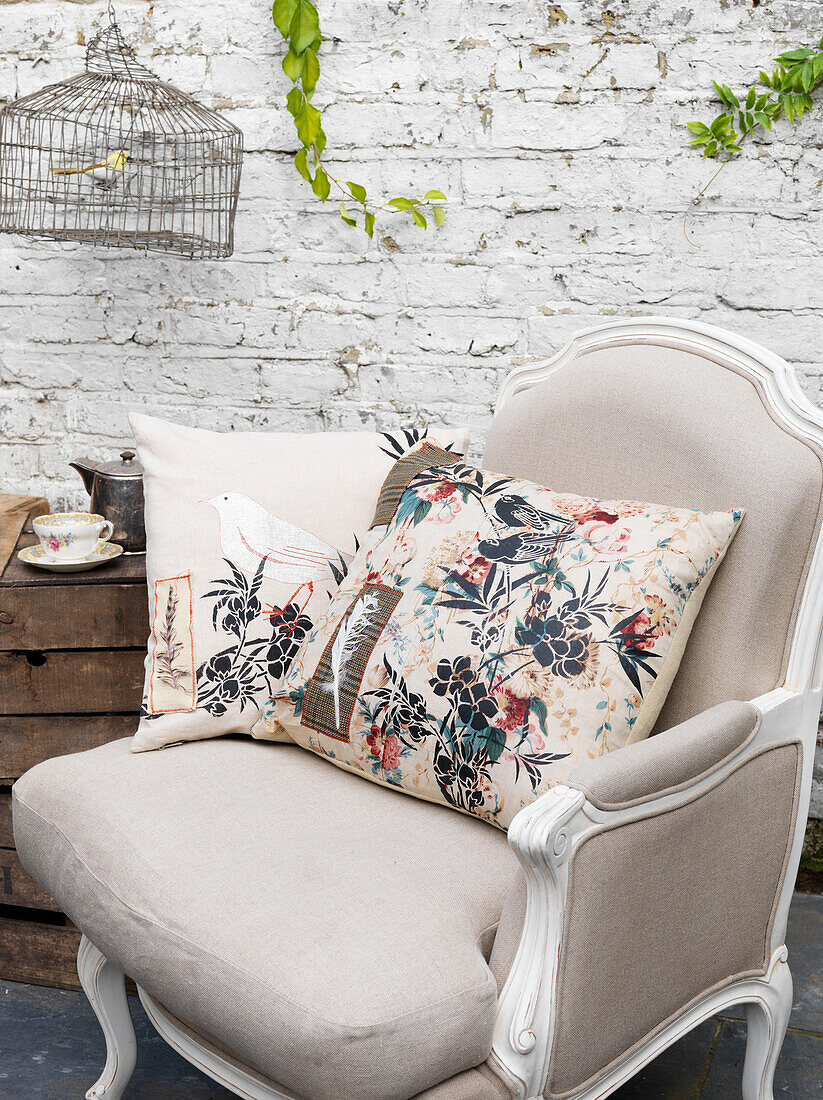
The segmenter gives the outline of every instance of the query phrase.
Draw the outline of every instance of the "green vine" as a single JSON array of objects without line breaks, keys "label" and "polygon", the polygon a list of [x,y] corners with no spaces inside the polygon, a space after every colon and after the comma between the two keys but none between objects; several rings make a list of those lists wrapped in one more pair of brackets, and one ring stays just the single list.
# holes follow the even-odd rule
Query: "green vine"
[{"label": "green vine", "polygon": [[[430,206],[432,219],[439,228],[445,223],[445,210],[439,204],[446,201],[446,196],[440,190],[428,190],[422,199],[399,196],[382,203],[376,203],[368,198],[366,188],[353,181],[341,182],[329,171],[322,159],[327,140],[322,125],[321,112],[311,103],[320,75],[318,52],[322,39],[317,9],[310,0],[274,0],[272,12],[273,22],[289,46],[281,67],[293,84],[286,100],[287,108],[292,116],[301,147],[294,159],[296,171],[310,184],[315,195],[324,202],[329,198],[333,183],[342,195],[339,207],[341,219],[350,227],[357,227],[357,215],[362,211],[364,232],[373,238],[376,210],[395,214],[408,212],[416,226],[426,230],[428,222],[423,210]],[[346,205],[346,201],[353,205],[353,214]]]},{"label": "green vine", "polygon": [[693,199],[686,213],[686,218],[727,164],[742,152],[742,141],[753,137],[756,130],[772,131],[774,122],[783,117],[792,125],[814,106],[812,94],[823,82],[823,37],[817,48],[801,48],[782,53],[774,59],[777,67],[770,73],[760,70],[759,81],[748,89],[742,103],[726,85],[713,82],[723,109],[709,125],[696,121],[688,122],[688,128],[696,136],[689,144],[704,149],[703,158],[713,158],[724,152],[727,156],[704,188]]}]

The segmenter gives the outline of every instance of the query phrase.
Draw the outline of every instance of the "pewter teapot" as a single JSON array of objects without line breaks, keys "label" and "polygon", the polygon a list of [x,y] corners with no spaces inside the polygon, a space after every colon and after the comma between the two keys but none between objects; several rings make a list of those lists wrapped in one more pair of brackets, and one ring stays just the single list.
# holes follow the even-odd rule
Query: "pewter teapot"
[{"label": "pewter teapot", "polygon": [[81,457],[70,463],[80,474],[91,498],[90,509],[111,522],[114,528],[112,541],[121,544],[126,552],[145,552],[146,540],[144,521],[143,470],[133,451],[128,450],[121,453],[120,460],[98,463]]}]

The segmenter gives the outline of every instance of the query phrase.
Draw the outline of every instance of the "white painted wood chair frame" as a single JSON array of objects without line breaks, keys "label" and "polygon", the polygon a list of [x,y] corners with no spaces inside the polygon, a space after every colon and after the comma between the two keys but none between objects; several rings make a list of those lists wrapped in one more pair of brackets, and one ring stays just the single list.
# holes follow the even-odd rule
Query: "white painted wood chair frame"
[{"label": "white painted wood chair frame", "polygon": [[[575,1094],[575,1100],[603,1100],[676,1040],[714,1014],[736,1004],[746,1004],[749,1034],[743,1077],[743,1100],[773,1100],[773,1077],[791,1011],[792,985],[785,944],[787,919],[804,838],[821,701],[823,605],[823,537],[819,535],[798,613],[784,685],[752,701],[763,717],[754,738],[715,771],[682,789],[629,809],[601,812],[576,790],[560,785],[520,812],[510,826],[508,838],[526,872],[527,900],[524,928],[514,962],[499,999],[491,1059],[518,1087],[521,1100],[542,1098],[551,1054],[563,920],[571,861],[578,845],[599,831],[693,800],[769,745],[791,741],[802,745],[802,783],[794,836],[772,930],[771,957],[763,976],[734,981],[699,1000],[635,1051]],[[580,333],[554,358],[515,369],[503,384],[497,406],[571,365],[581,353],[629,343],[674,346],[709,358],[759,382],[770,413],[801,437],[823,447],[823,415],[803,396],[792,369],[782,359],[752,342],[703,324],[658,318],[611,322]],[[134,1066],[136,1047],[126,1002],[123,976],[83,937],[78,958],[79,977],[105,1032],[108,1055],[103,1075],[87,1094],[88,1100],[120,1100]],[[204,1046],[142,989],[139,998],[160,1035],[186,1059],[237,1095],[252,1100],[294,1100],[292,1094],[277,1089],[261,1077]]]}]

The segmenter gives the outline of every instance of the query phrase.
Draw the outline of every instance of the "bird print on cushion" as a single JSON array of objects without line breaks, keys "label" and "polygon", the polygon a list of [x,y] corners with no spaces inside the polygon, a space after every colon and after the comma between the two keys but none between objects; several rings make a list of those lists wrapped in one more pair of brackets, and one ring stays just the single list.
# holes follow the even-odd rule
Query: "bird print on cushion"
[{"label": "bird print on cushion", "polygon": [[299,583],[307,583],[333,578],[332,563],[341,557],[339,551],[323,540],[302,529],[272,515],[254,500],[242,493],[228,492],[205,501],[218,511],[221,547],[225,556],[242,570],[253,577],[264,560],[263,575],[270,580]]},{"label": "bird print on cushion", "polygon": [[567,541],[574,535],[577,525],[574,520],[537,508],[520,495],[507,493],[495,503],[494,516],[509,529],[515,529],[513,534],[482,540],[478,546],[478,552],[489,560],[510,564],[524,564],[543,556],[554,554],[560,544]]}]

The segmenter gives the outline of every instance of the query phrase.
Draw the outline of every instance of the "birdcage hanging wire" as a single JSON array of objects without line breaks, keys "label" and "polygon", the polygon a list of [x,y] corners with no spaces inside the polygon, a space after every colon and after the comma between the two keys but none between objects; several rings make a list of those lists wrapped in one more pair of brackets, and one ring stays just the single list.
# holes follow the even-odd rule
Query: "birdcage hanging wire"
[{"label": "birdcage hanging wire", "polygon": [[109,0],[109,25],[87,45],[85,72],[10,103],[0,115],[0,231],[32,237],[181,254],[190,258],[228,257],[233,252],[233,232],[242,160],[242,133],[235,125],[142,67],[122,36]]}]

